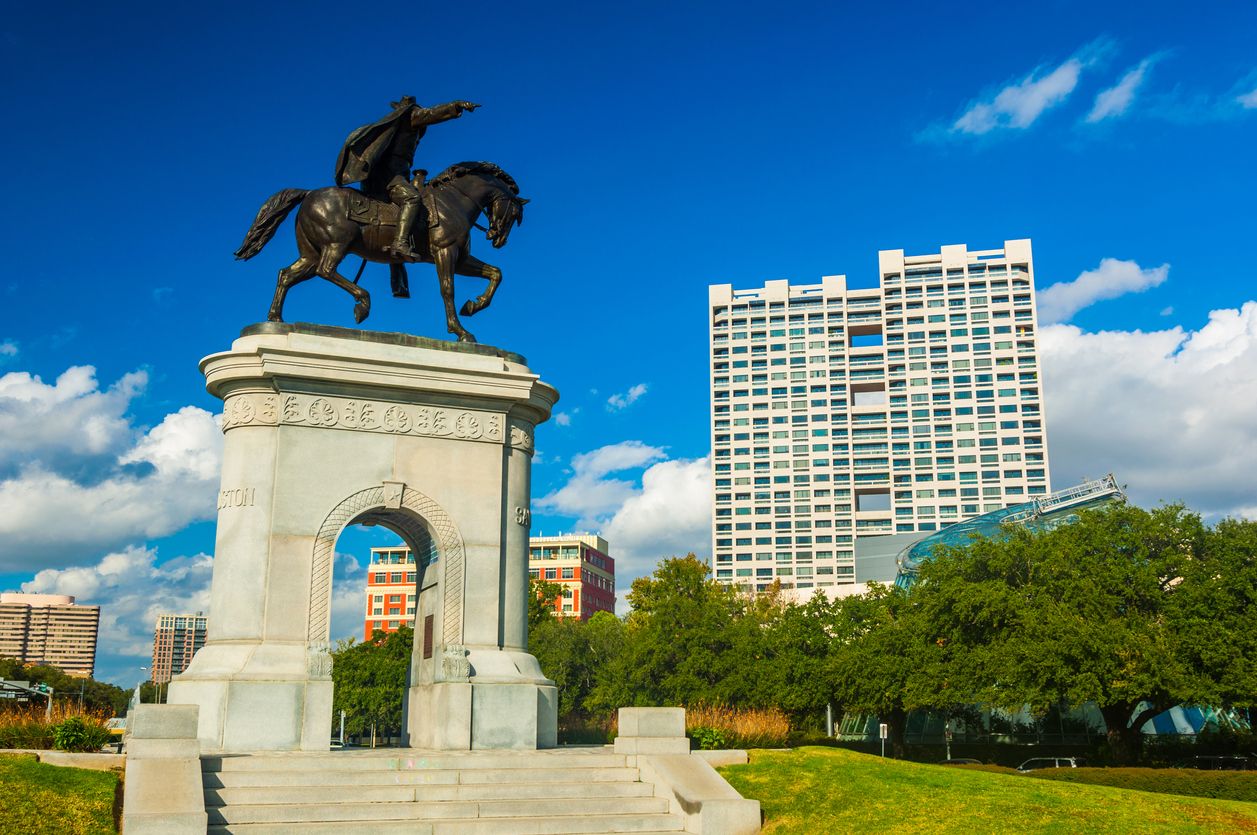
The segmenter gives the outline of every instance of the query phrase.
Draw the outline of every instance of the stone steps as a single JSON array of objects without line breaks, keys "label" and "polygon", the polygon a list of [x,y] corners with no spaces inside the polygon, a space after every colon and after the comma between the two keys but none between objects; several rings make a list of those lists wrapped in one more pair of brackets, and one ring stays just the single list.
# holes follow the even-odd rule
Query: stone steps
[{"label": "stone steps", "polygon": [[562,835],[566,833],[674,833],[685,829],[682,817],[669,813],[669,800],[654,796],[654,787],[641,782],[635,760],[603,748],[520,752],[432,752],[388,750],[322,753],[293,753],[202,757],[203,792],[210,833],[359,833],[402,832],[438,835]]},{"label": "stone steps", "polygon": [[604,798],[522,799],[471,801],[393,802],[355,802],[350,792],[344,800],[316,803],[245,804],[207,808],[210,824],[285,822],[395,820],[401,819],[418,820],[539,817],[543,818],[566,817],[594,818],[603,815],[621,814],[626,815],[660,814],[668,812],[667,799],[650,797]]},{"label": "stone steps", "polygon": [[356,783],[351,779],[345,779],[343,783],[312,785],[260,785],[225,788],[206,788],[205,795],[207,808],[240,805],[317,803],[334,794],[354,797],[357,801],[375,803],[390,802],[415,802],[560,799],[650,797],[654,793],[651,787],[639,782],[542,783],[407,785],[375,785]]},{"label": "stone steps", "polygon": [[502,784],[525,777],[528,783],[557,783],[578,782],[591,783],[637,781],[638,769],[626,767],[603,767],[599,768],[546,768],[530,769],[524,776],[519,769],[481,769],[457,770],[337,769],[314,770],[306,768],[281,771],[261,769],[203,772],[204,788],[227,788],[282,785],[305,786],[383,785],[388,786],[407,785]]},{"label": "stone steps", "polygon": [[511,770],[522,769],[627,767],[627,756],[611,753],[606,747],[560,751],[427,753],[419,752],[400,754],[383,750],[328,753],[292,753],[202,756],[203,772],[294,770],[363,770],[424,771],[437,770],[486,769]]},{"label": "stone steps", "polygon": [[406,833],[410,835],[618,835],[623,832],[638,835],[673,835],[684,830],[681,819],[671,815],[631,815],[627,816],[607,816],[594,821],[575,822],[571,821],[558,822],[533,818],[504,818],[491,820],[418,822],[414,821],[374,821],[357,824],[340,822],[332,823],[304,823],[209,825],[206,835],[286,835],[293,832],[302,835],[373,835],[377,833]]}]

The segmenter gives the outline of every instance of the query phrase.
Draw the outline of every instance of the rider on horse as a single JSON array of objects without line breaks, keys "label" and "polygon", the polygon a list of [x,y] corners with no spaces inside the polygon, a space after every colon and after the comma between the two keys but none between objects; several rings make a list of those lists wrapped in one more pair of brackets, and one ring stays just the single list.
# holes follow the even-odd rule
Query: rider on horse
[{"label": "rider on horse", "polygon": [[424,185],[421,175],[411,181],[411,169],[416,149],[428,126],[456,118],[480,106],[468,101],[456,101],[427,108],[418,105],[412,96],[404,96],[400,101],[391,103],[392,112],[380,120],[355,130],[347,139],[338,157],[335,181],[339,187],[361,181],[364,194],[381,199],[386,197],[401,208],[396,236],[388,251],[403,261],[414,261],[422,257],[410,246],[410,235],[421,201],[427,210],[431,228],[440,223],[432,190]]}]

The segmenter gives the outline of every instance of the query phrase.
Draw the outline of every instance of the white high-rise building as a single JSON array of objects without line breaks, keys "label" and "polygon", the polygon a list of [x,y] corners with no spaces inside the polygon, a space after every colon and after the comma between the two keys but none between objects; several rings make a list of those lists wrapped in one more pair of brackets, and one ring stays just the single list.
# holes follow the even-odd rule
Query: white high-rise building
[{"label": "white high-rise building", "polygon": [[827,276],[812,286],[769,280],[761,288],[737,290],[727,284],[710,287],[714,573],[718,580],[763,591],[776,580],[786,589],[810,589],[854,583],[856,537],[924,532],[1050,493],[1030,240],[1015,240],[998,250],[970,251],[964,245],[944,246],[940,253],[906,257],[901,249],[879,252],[879,288],[848,289],[845,276]]}]

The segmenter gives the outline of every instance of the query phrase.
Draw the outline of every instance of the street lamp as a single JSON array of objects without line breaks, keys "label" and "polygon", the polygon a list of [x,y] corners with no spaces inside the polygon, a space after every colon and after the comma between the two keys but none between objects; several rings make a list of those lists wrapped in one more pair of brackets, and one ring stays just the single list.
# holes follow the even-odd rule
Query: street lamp
[{"label": "street lamp", "polygon": [[145,666],[139,666],[138,668],[141,672],[142,676],[137,682],[132,701],[132,706],[136,706],[142,703],[142,686],[143,682],[147,678],[142,674],[146,673],[148,668]]}]

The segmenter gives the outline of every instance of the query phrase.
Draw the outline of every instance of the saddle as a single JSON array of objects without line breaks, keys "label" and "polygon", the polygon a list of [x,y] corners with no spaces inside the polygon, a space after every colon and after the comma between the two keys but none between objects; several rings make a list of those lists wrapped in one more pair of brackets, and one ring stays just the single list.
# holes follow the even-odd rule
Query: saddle
[{"label": "saddle", "polygon": [[[393,238],[395,228],[399,221],[400,207],[390,201],[372,198],[356,190],[351,190],[348,202],[349,219],[364,226],[364,238],[378,238],[371,242],[378,245]],[[389,262],[390,288],[395,298],[410,298],[408,276],[405,263]],[[421,216],[416,219],[416,228],[427,229],[427,211],[421,211]]]},{"label": "saddle", "polygon": [[[397,226],[400,213],[400,207],[390,201],[372,198],[356,190],[350,190],[349,201],[349,218],[354,221],[369,226]],[[423,218],[426,224],[426,210]]]}]

